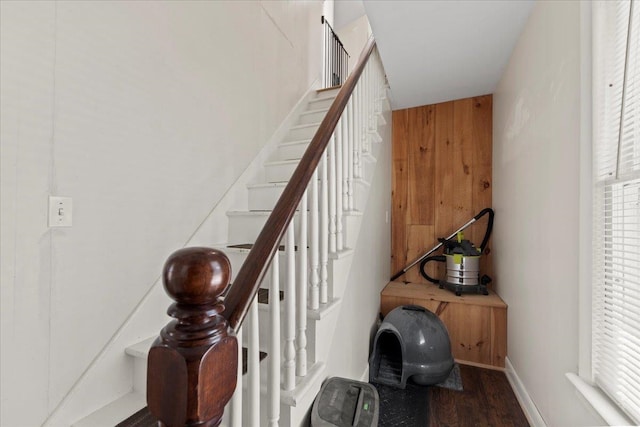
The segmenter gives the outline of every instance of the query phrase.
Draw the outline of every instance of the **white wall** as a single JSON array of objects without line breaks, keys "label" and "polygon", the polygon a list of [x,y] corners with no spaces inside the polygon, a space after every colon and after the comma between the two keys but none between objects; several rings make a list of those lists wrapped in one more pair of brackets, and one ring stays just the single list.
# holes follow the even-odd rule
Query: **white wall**
[{"label": "white wall", "polygon": [[[156,282],[166,256],[186,243],[228,188],[235,181],[320,72],[322,2],[160,2],[0,2],[1,41],[2,258],[1,425],[42,425]],[[74,197],[73,228],[47,229],[47,198],[49,194]],[[160,318],[168,307],[164,301],[157,308]]]},{"label": "white wall", "polygon": [[343,44],[347,52],[350,56],[348,65],[349,67],[349,73],[355,67],[362,49],[371,35],[371,30],[368,19],[366,15],[363,15],[337,30],[336,33]]},{"label": "white wall", "polygon": [[336,31],[340,30],[345,26],[366,14],[365,8],[362,0],[336,0],[335,3],[334,22],[331,23]]},{"label": "white wall", "polygon": [[555,1],[551,2],[536,2],[529,19],[494,94],[493,205],[496,212],[493,247],[496,261],[496,277],[497,291],[508,304],[508,356],[516,372],[548,426],[580,426],[605,424],[579,398],[564,374],[578,370],[578,242],[581,102],[590,102],[581,98],[580,39],[580,1]]}]

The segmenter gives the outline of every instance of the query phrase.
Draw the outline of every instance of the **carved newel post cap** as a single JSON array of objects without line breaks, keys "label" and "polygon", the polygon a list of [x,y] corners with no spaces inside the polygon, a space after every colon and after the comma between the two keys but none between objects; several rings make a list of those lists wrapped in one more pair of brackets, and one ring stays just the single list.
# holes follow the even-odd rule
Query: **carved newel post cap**
[{"label": "carved newel post cap", "polygon": [[215,249],[202,247],[183,248],[175,252],[169,257],[165,263],[163,271],[163,282],[166,291],[171,298],[180,304],[195,305],[204,305],[215,304],[218,298],[225,290],[229,283],[231,272],[231,265],[225,254]]},{"label": "carved newel post cap", "polygon": [[211,427],[219,425],[225,405],[230,399],[236,386],[238,345],[234,334],[230,333],[227,320],[220,314],[225,309],[219,298],[228,285],[231,273],[230,263],[225,254],[212,248],[195,247],[177,250],[166,261],[163,271],[163,281],[166,292],[175,301],[168,310],[168,314],[175,319],[166,326],[151,347],[148,358],[147,383],[147,401],[149,409],[163,427]]}]

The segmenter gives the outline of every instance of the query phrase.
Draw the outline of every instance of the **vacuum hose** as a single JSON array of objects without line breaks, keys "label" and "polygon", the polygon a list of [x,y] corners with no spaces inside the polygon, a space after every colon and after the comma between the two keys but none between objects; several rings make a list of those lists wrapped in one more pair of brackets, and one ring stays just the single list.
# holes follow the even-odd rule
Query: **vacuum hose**
[{"label": "vacuum hose", "polygon": [[426,264],[431,261],[446,262],[446,257],[443,255],[438,255],[434,256],[428,257],[423,260],[420,265],[420,272],[423,277],[429,281],[435,284],[439,284],[439,280],[431,277],[426,273],[425,268]]},{"label": "vacuum hose", "polygon": [[484,253],[484,250],[492,232],[493,225],[494,219],[494,211],[490,208],[484,208],[481,212],[477,214],[473,219],[477,220],[488,213],[489,215],[487,226],[484,237],[480,246],[481,253]]}]

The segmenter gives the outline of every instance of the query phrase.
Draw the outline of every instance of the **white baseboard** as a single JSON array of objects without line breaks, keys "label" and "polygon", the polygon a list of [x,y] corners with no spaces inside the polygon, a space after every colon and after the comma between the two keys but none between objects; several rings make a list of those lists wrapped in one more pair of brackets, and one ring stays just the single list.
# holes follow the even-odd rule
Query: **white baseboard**
[{"label": "white baseboard", "polygon": [[363,373],[360,378],[360,381],[364,382],[368,382],[369,380],[369,365],[367,364],[365,368]]},{"label": "white baseboard", "polygon": [[545,422],[522,382],[516,372],[508,357],[505,360],[506,376],[529,423],[533,427],[547,427]]}]

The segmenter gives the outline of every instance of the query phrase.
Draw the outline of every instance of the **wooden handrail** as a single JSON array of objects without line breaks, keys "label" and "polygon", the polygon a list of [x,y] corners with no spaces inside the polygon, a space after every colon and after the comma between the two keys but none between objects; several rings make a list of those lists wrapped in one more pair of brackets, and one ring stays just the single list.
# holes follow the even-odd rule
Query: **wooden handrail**
[{"label": "wooden handrail", "polygon": [[354,69],[339,92],[294,172],[236,277],[224,301],[225,308],[223,315],[228,321],[231,328],[235,330],[241,325],[265,275],[284,235],[294,215],[298,205],[318,165],[339,120],[376,44],[372,35],[367,42]]}]

